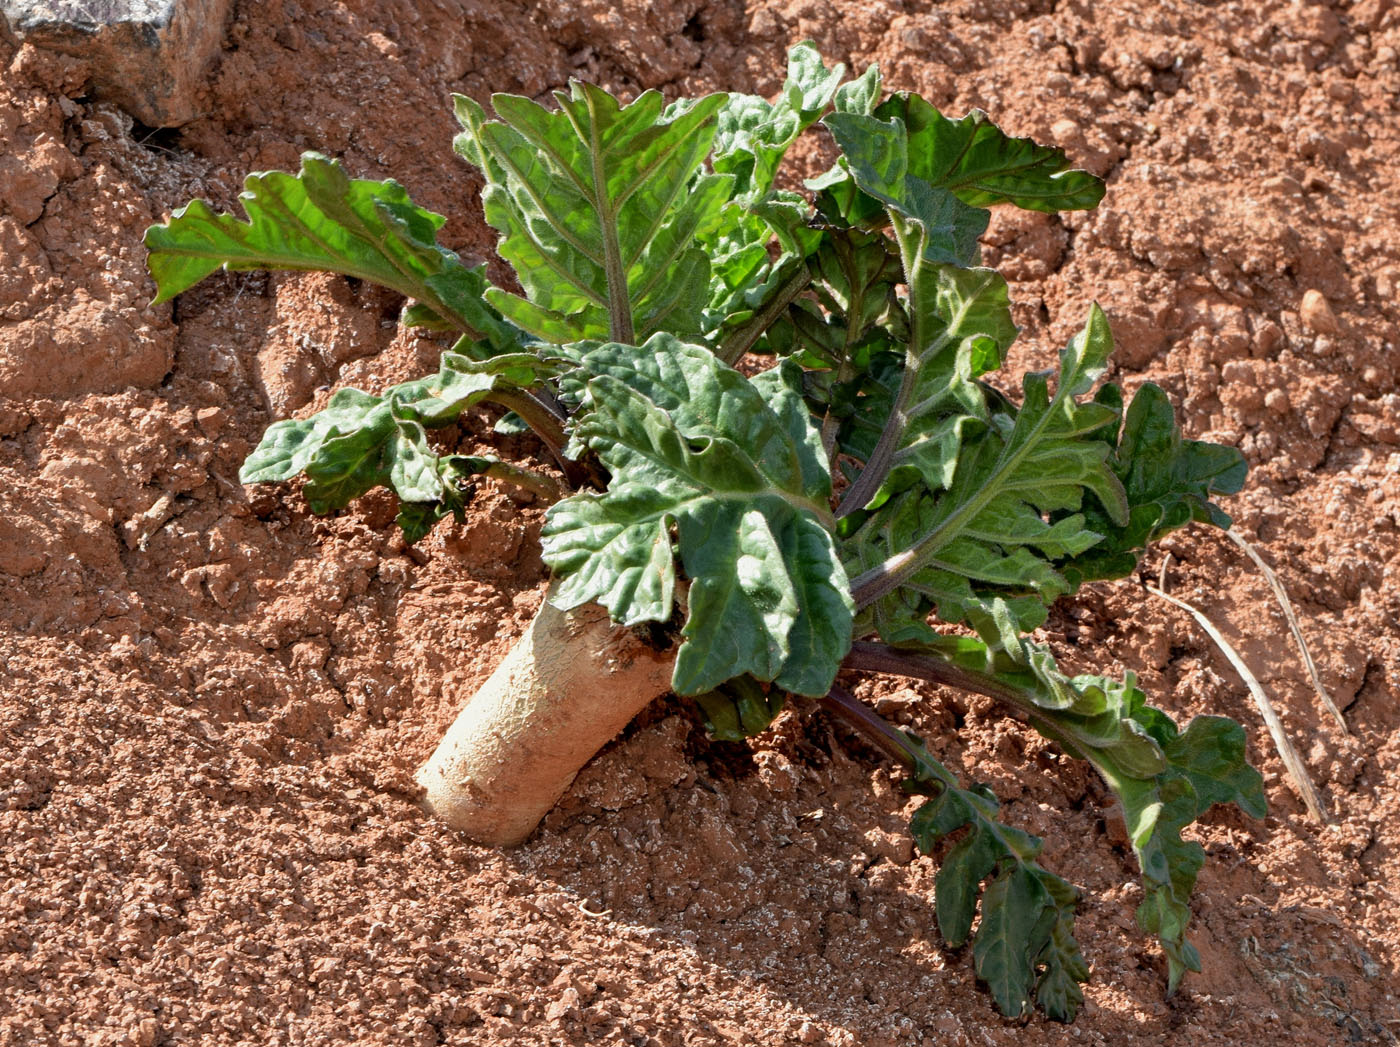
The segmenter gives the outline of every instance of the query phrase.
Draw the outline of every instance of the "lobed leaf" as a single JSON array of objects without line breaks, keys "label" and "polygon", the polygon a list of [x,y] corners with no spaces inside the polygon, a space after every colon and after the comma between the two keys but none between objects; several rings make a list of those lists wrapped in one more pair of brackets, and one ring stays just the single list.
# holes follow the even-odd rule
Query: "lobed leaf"
[{"label": "lobed leaf", "polygon": [[1165,770],[1150,781],[1133,777],[1110,760],[1095,764],[1120,799],[1132,845],[1140,863],[1145,896],[1137,911],[1140,927],[1159,937],[1168,961],[1168,992],[1174,992],[1186,970],[1200,971],[1199,954],[1184,935],[1191,916],[1189,899],[1205,855],[1200,843],[1182,840],[1180,831],[1217,803],[1234,803],[1253,817],[1264,817],[1266,806],[1261,775],[1246,763],[1244,731],[1236,722],[1220,717],[1198,717],[1180,734],[1170,719],[1154,710],[1146,710],[1139,717],[1146,721],[1162,746],[1168,764]]},{"label": "lobed leaf", "polygon": [[923,853],[934,853],[940,841],[964,828],[966,832],[944,857],[935,880],[935,903],[940,932],[951,947],[957,947],[968,941],[980,894],[981,920],[972,946],[976,968],[1004,1015],[1017,1018],[1038,1004],[1052,1019],[1071,1021],[1083,999],[1077,984],[1087,979],[1088,971],[1071,932],[1079,891],[1038,863],[1042,841],[999,820],[997,801],[988,792],[966,789],[915,738],[903,734],[914,762],[914,778],[905,788],[932,795],[912,816],[909,830]]},{"label": "lobed leaf", "polygon": [[846,70],[843,64],[827,69],[811,41],[795,45],[788,53],[786,79],[777,99],[772,103],[754,95],[730,94],[718,114],[711,165],[716,173],[732,175],[736,200],[759,199],[772,188],[775,175],[786,153],[802,132],[819,118],[836,93]]},{"label": "lobed leaf", "polygon": [[867,384],[866,422],[881,433],[864,463],[862,474],[844,500],[843,513],[859,509],[876,509],[894,494],[920,484],[932,490],[952,484],[965,434],[990,421],[985,394],[976,379],[999,367],[1018,330],[1011,317],[1007,284],[994,270],[929,264],[918,260],[909,293],[910,337],[897,387],[892,388],[892,374],[880,385]]},{"label": "lobed leaf", "polygon": [[232,270],[290,270],[334,272],[390,287],[420,304],[408,314],[415,323],[455,329],[487,342],[482,351],[507,351],[518,345],[518,337],[482,299],[486,286],[484,267],[466,268],[455,254],[435,242],[444,218],[414,205],[398,182],[349,179],[338,162],[308,151],[298,175],[270,172],[250,174],[240,199],[250,221],[216,213],[198,199],[175,211],[166,223],[150,227],[145,234],[149,268],[158,285],[157,303],[169,300],[221,268]]},{"label": "lobed leaf", "polygon": [[[963,203],[950,189],[927,181],[915,174],[906,127],[899,119],[886,120],[853,112],[834,112],[823,121],[841,149],[850,178],[862,192],[887,207],[894,219],[902,219],[917,230],[919,244],[905,256],[906,270],[911,270],[913,257],[932,264],[972,265],[979,251],[977,240],[986,230],[990,215],[986,210]],[[813,188],[829,189],[833,186],[824,181],[814,183]]]},{"label": "lobed leaf", "polygon": [[582,492],[550,508],[543,536],[544,557],[561,579],[554,599],[565,609],[591,600],[601,603],[623,624],[667,620],[672,611],[677,553],[689,582],[687,619],[672,681],[677,694],[701,694],[744,674],[796,693],[819,695],[828,689],[850,641],[851,606],[825,506],[831,483],[809,419],[792,409],[798,392],[779,378],[753,384],[705,349],[657,334],[640,349],[615,344],[583,349],[573,382],[583,390],[570,452],[594,451],[612,476],[606,493]]},{"label": "lobed leaf", "polygon": [[[1121,482],[1129,509],[1125,523],[1117,522],[1092,502],[1085,507],[1086,522],[1105,538],[1086,553],[1065,561],[1060,568],[1076,587],[1084,581],[1124,577],[1132,572],[1151,543],[1195,520],[1228,529],[1231,519],[1211,501],[1212,496],[1237,492],[1243,485],[1247,467],[1238,449],[1183,438],[1166,395],[1157,385],[1146,383],[1137,392],[1118,431],[1117,423],[1106,427],[1102,435],[1113,449],[1109,464]],[[1121,411],[1121,395],[1115,386],[1106,386],[1098,399],[1112,410]]]},{"label": "lobed leaf", "polygon": [[449,512],[461,515],[460,481],[488,469],[491,460],[437,455],[428,442],[426,430],[451,424],[465,408],[506,390],[519,390],[535,385],[551,366],[535,356],[524,353],[499,355],[481,362],[451,351],[443,355],[438,375],[391,387],[378,397],[349,387],[335,392],[325,409],[307,418],[274,422],[239,471],[242,483],[279,482],[303,473],[308,481],[302,490],[313,513],[324,514],[343,507],[376,486],[392,488],[403,503],[423,507],[401,510],[400,521],[410,542],[422,537],[434,522]]},{"label": "lobed leaf", "polygon": [[461,95],[454,99],[462,131],[455,142],[458,153],[481,169],[487,183],[482,200],[488,222],[500,232],[499,254],[513,265],[526,297],[492,288],[489,300],[516,324],[546,341],[559,343],[606,337],[632,343],[662,329],[681,335],[698,334],[709,285],[710,260],[695,243],[699,230],[720,224],[720,212],[732,196],[734,176],[697,174],[717,132],[716,117],[728,97],[717,93],[681,106],[664,107],[659,92],[649,90],[625,107],[600,87],[574,82],[569,93],[555,92],[559,108],[551,111],[524,97],[498,94],[491,99],[498,120],[488,121],[480,105]]},{"label": "lobed leaf", "polygon": [[1084,171],[1071,169],[1064,150],[1035,144],[1031,139],[1011,137],[992,123],[984,112],[975,109],[957,121],[947,117],[918,95],[899,92],[874,109],[874,119],[897,122],[903,127],[908,140],[909,174],[931,186],[949,191],[970,207],[987,207],[1008,202],[1022,208],[1051,213],[1097,207],[1106,189],[1102,180]]},{"label": "lobed leaf", "polygon": [[1103,315],[1095,306],[1084,329],[1062,353],[1058,387],[1052,399],[1044,374],[1025,377],[1023,406],[1013,415],[991,413],[985,423],[971,416],[953,416],[945,425],[956,430],[959,453],[945,491],[932,489],[942,478],[936,475],[881,506],[852,528],[847,565],[861,571],[852,588],[860,606],[872,605],[873,624],[888,638],[921,623],[931,607],[944,621],[970,623],[988,644],[1016,655],[1021,649],[1019,634],[1043,622],[1048,604],[1071,589],[1055,560],[1084,552],[1102,537],[1088,529],[1082,510],[1085,493],[1091,491],[1113,520],[1125,521],[1127,506],[1121,483],[1108,464],[1110,447],[1095,435],[1114,417],[1103,403],[1080,400],[1103,370],[1113,342]]},{"label": "lobed leaf", "polygon": [[[1185,936],[1191,914],[1188,902],[1205,855],[1199,844],[1181,839],[1181,831],[1215,804],[1233,803],[1250,816],[1263,817],[1266,809],[1260,774],[1246,763],[1244,729],[1224,717],[1198,717],[1181,733],[1168,715],[1147,705],[1131,674],[1122,683],[1093,676],[1063,677],[1046,650],[1031,658],[1013,658],[973,638],[942,636],[919,639],[911,631],[895,656],[871,660],[870,645],[856,645],[864,667],[881,664],[895,672],[957,685],[1002,700],[1070,754],[1091,762],[1118,798],[1140,866],[1145,894],[1137,915],[1142,929],[1159,937],[1168,961],[1168,988],[1174,991],[1186,970],[1199,970],[1199,957]],[[1041,981],[1058,1000],[1077,994],[1058,976]],[[964,885],[972,874],[986,875],[986,859],[978,854],[975,864],[965,839],[970,872],[960,880]],[[965,920],[967,903],[951,887],[952,913]],[[1048,949],[1060,952],[1062,932],[1052,931]],[[947,816],[938,823],[938,836],[951,831]],[[944,901],[939,899],[941,928]]]}]

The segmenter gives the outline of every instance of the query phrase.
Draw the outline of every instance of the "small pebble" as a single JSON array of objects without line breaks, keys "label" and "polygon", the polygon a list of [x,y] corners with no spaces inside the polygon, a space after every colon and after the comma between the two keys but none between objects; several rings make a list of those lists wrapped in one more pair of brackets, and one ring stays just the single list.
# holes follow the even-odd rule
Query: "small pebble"
[{"label": "small pebble", "polygon": [[1269,410],[1278,415],[1286,414],[1291,408],[1291,402],[1289,396],[1284,390],[1276,388],[1268,393],[1265,398],[1265,404]]},{"label": "small pebble", "polygon": [[1326,298],[1318,290],[1310,289],[1303,295],[1299,310],[1302,321],[1317,334],[1336,334],[1340,332],[1340,325]]}]

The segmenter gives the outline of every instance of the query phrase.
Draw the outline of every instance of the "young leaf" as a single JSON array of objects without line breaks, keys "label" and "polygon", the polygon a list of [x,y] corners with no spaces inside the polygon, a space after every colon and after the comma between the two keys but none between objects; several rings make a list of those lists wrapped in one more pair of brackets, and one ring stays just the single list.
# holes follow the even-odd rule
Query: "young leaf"
[{"label": "young leaf", "polygon": [[795,394],[775,383],[755,385],[701,348],[658,334],[641,348],[606,344],[581,355],[582,401],[571,449],[594,451],[612,476],[606,493],[582,492],[550,508],[543,538],[545,558],[561,579],[554,598],[564,609],[594,600],[625,625],[671,617],[677,550],[690,583],[687,618],[673,680],[676,693],[698,695],[746,673],[795,693],[825,694],[850,643],[851,606],[825,507],[831,481],[815,446],[810,420],[801,428],[789,402]]},{"label": "young leaf", "polygon": [[467,269],[454,253],[436,244],[435,236],[445,219],[414,205],[398,182],[350,179],[336,161],[308,151],[297,176],[275,172],[249,174],[240,198],[250,220],[245,223],[230,215],[217,215],[203,201],[195,200],[173,213],[167,223],[150,227],[145,234],[149,266],[159,288],[156,303],[169,300],[219,269],[331,271],[389,287],[422,304],[413,316],[433,326],[447,326],[488,341],[495,351],[509,351],[519,340],[499,316],[481,300],[486,287],[484,268]]},{"label": "young leaf", "polygon": [[788,149],[804,130],[819,118],[835,94],[845,72],[844,64],[827,70],[814,46],[809,41],[793,46],[788,55],[787,77],[777,100],[772,103],[754,95],[731,94],[718,114],[711,165],[716,173],[733,175],[735,199],[755,200],[771,190],[774,177]]},{"label": "young leaf", "polygon": [[708,732],[714,740],[736,742],[758,735],[768,728],[784,706],[784,692],[776,687],[767,691],[752,677],[744,676],[729,681],[712,691],[695,697],[705,717]]},{"label": "young leaf", "polygon": [[975,379],[999,367],[1018,330],[1011,317],[1007,284],[993,269],[968,269],[916,261],[909,294],[910,338],[898,389],[886,404],[873,400],[866,409],[882,420],[880,436],[856,482],[843,500],[842,514],[883,504],[891,495],[920,481],[932,489],[952,484],[964,435],[970,423],[986,420],[985,395]]},{"label": "young leaf", "polygon": [[[815,248],[820,236],[807,227],[809,207],[801,195],[773,190],[774,177],[791,144],[818,118],[829,103],[845,70],[841,64],[828,71],[812,44],[803,42],[789,51],[787,80],[774,103],[752,95],[731,95],[717,117],[718,128],[710,161],[716,173],[731,175],[734,203],[724,212],[727,220],[699,230],[699,243],[711,259],[710,292],[705,325],[707,335],[722,342],[744,324],[766,328],[791,298],[785,286],[800,270],[801,259]],[[756,334],[746,338],[737,351],[723,346],[717,353],[731,363],[758,339]],[[776,234],[782,249],[776,258],[770,258],[769,245]]]},{"label": "young leaf", "polygon": [[882,81],[878,66],[872,64],[859,78],[847,82],[836,90],[833,103],[836,112],[869,115],[880,100]]},{"label": "young leaf", "polygon": [[560,344],[599,337],[633,344],[662,329],[681,335],[698,333],[709,282],[710,261],[694,242],[699,229],[716,224],[732,192],[732,176],[696,174],[715,137],[716,116],[728,97],[717,93],[682,107],[664,108],[660,94],[650,90],[625,107],[601,88],[574,82],[570,93],[556,92],[559,110],[549,110],[528,99],[509,95],[492,96],[498,121],[488,121],[479,104],[456,95],[456,110],[463,129],[456,142],[458,153],[481,168],[488,184],[482,198],[487,219],[502,235],[498,252],[514,266],[526,298],[492,288],[487,298],[515,323],[543,340]]},{"label": "young leaf", "polygon": [[887,120],[848,112],[835,112],[823,120],[840,147],[852,181],[863,192],[886,206],[895,220],[902,219],[917,230],[919,243],[905,254],[906,269],[911,270],[915,258],[934,264],[972,265],[978,253],[978,238],[985,232],[990,216],[986,210],[963,203],[951,190],[927,181],[915,174],[905,125],[898,119]]}]

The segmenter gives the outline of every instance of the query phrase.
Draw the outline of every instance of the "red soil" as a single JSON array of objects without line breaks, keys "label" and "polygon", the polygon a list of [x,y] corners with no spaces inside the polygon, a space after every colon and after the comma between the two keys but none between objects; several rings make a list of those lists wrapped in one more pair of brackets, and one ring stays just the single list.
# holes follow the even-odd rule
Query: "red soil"
[{"label": "red soil", "polygon": [[[194,124],[155,133],[85,98],[81,66],[0,41],[0,672],[0,1043],[20,1045],[313,1044],[921,1044],[1390,1043],[1400,1031],[1400,711],[1400,305],[1400,11],[1390,3],[1106,3],[696,0],[555,4],[242,2]],[[1133,925],[1137,873],[1099,782],[981,701],[926,688],[863,687],[865,696],[930,738],[945,761],[995,788],[1012,820],[1048,838],[1046,864],[1087,889],[1078,931],[1094,975],[1077,1024],[1005,1023],[933,927],[931,862],[912,856],[894,776],[822,718],[787,715],[752,751],[707,743],[687,703],[662,702],[585,772],[531,843],[509,854],[468,845],[418,811],[410,772],[531,615],[542,587],[537,511],[486,490],[465,527],[446,526],[412,552],[393,534],[391,498],[371,495],[332,521],[312,518],[291,491],[240,488],[236,469],[265,425],[352,383],[372,389],[431,369],[439,346],[396,331],[393,296],[328,277],[225,275],[155,309],[139,237],[146,226],[195,194],[229,208],[247,170],[293,166],[306,147],[341,156],[356,176],[399,178],[420,203],[451,215],[444,240],[470,257],[489,257],[495,238],[479,219],[476,179],[450,151],[449,91],[541,94],[577,75],[621,91],[776,90],[786,45],[810,36],[830,59],[880,63],[891,86],[917,89],[953,113],[980,105],[1010,130],[1055,142],[1109,181],[1105,205],[1088,216],[997,215],[986,254],[1010,275],[1025,331],[1015,366],[1042,366],[1097,298],[1119,333],[1118,378],[1162,383],[1191,433],[1241,447],[1253,473],[1230,511],[1279,570],[1353,734],[1344,738],[1318,708],[1262,580],[1229,543],[1200,531],[1173,538],[1172,588],[1226,623],[1277,702],[1336,820],[1309,824],[1242,685],[1190,620],[1146,594],[1139,579],[1093,587],[1056,616],[1046,636],[1070,667],[1138,671],[1157,702],[1183,717],[1209,710],[1240,718],[1269,785],[1270,817],[1209,816],[1194,935],[1207,969],[1166,1001],[1160,953]]]}]

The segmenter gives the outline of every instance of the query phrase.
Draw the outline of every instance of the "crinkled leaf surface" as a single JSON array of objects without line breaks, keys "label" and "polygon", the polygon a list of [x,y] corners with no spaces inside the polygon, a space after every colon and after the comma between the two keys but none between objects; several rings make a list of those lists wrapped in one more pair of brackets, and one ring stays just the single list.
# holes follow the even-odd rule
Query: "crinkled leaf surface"
[{"label": "crinkled leaf surface", "polygon": [[1244,730],[1235,722],[1221,717],[1198,717],[1179,735],[1170,719],[1150,708],[1140,715],[1161,744],[1169,766],[1154,779],[1136,779],[1116,766],[1111,759],[1095,761],[1102,775],[1119,796],[1132,845],[1139,860],[1145,896],[1137,911],[1141,928],[1160,937],[1168,962],[1168,990],[1174,992],[1186,970],[1200,970],[1198,953],[1184,935],[1191,915],[1189,899],[1205,855],[1200,843],[1182,840],[1180,831],[1217,803],[1234,803],[1253,817],[1263,817],[1266,808],[1261,775],[1246,763]]},{"label": "crinkled leaf surface", "polygon": [[582,353],[578,381],[585,382],[571,449],[594,451],[612,476],[605,493],[582,492],[551,507],[543,536],[544,557],[561,579],[553,597],[562,608],[596,600],[624,625],[670,618],[676,585],[676,554],[689,581],[688,612],[673,679],[678,694],[701,694],[745,673],[799,694],[825,694],[850,643],[852,609],[845,577],[829,527],[830,478],[814,427],[804,411],[793,371],[758,384],[720,362],[708,350],[659,334],[641,348],[611,344]]},{"label": "crinkled leaf surface", "polygon": [[492,288],[487,297],[513,322],[545,341],[557,343],[606,338],[638,342],[659,329],[682,335],[698,333],[709,286],[710,260],[695,242],[699,230],[716,225],[733,192],[733,176],[698,173],[716,134],[716,117],[728,97],[717,93],[682,106],[664,107],[659,91],[647,91],[626,107],[600,87],[575,82],[568,93],[556,92],[558,109],[551,110],[523,97],[499,94],[491,99],[498,120],[488,120],[480,105],[461,95],[454,100],[462,131],[456,142],[458,152],[481,169],[488,182],[482,198],[487,219],[501,234],[499,253],[513,265],[526,297]]},{"label": "crinkled leaf surface", "polygon": [[[451,511],[460,513],[459,481],[468,474],[485,470],[462,456],[439,456],[429,444],[425,430],[451,424],[464,409],[501,391],[524,389],[536,384],[551,366],[532,354],[504,354],[480,361],[452,352],[444,353],[438,375],[392,387],[377,397],[349,387],[333,394],[326,408],[305,419],[284,420],[273,424],[239,471],[243,483],[279,482],[301,473],[308,479],[303,491],[313,512],[321,515],[342,507],[376,486],[393,488],[402,502],[441,506],[432,521]],[[401,519],[412,542],[423,535],[422,522],[430,510],[409,510]]]},{"label": "crinkled leaf surface", "polygon": [[[904,124],[898,118],[887,120],[850,112],[834,112],[823,121],[841,148],[844,161],[856,188],[887,207],[892,216],[917,228],[919,237],[917,256],[932,264],[973,265],[978,253],[978,239],[986,230],[990,215],[985,209],[964,204],[951,190],[920,178],[911,166],[910,144]],[[820,188],[832,188],[822,182]]]},{"label": "crinkled leaf surface", "polygon": [[[1061,569],[1075,586],[1088,580],[1124,577],[1133,571],[1149,544],[1195,520],[1228,529],[1231,519],[1211,501],[1212,496],[1236,493],[1244,483],[1247,465],[1238,449],[1183,438],[1166,394],[1157,386],[1148,382],[1139,388],[1123,420],[1121,436],[1116,425],[1107,426],[1103,436],[1111,443],[1117,438],[1110,464],[1122,483],[1129,508],[1126,524],[1118,524],[1093,502],[1084,506],[1087,526],[1106,537],[1089,551],[1062,564]],[[1100,401],[1115,409],[1122,403],[1118,388],[1107,385],[1099,394]]]},{"label": "crinkled leaf surface", "polygon": [[974,110],[958,120],[949,119],[920,96],[900,91],[873,110],[875,120],[897,121],[907,136],[908,174],[931,186],[951,191],[963,202],[976,208],[1006,203],[1047,213],[1092,208],[1101,200],[1105,189],[1102,180],[1084,171],[1072,169],[1064,150],[1037,144],[1027,138],[1015,138],[998,129],[981,110]]},{"label": "crinkled leaf surface", "polygon": [[350,179],[337,162],[311,151],[303,155],[300,174],[270,172],[248,175],[240,199],[250,221],[216,213],[203,201],[195,200],[173,213],[168,222],[147,229],[148,264],[158,286],[157,302],[168,300],[221,268],[336,272],[389,287],[422,304],[414,315],[430,326],[447,326],[489,341],[481,348],[507,352],[519,339],[482,299],[486,286],[483,267],[466,268],[455,254],[435,242],[444,217],[415,206],[398,182]]},{"label": "crinkled leaf surface", "polygon": [[964,435],[971,425],[987,422],[986,396],[975,380],[998,367],[1018,332],[1011,316],[1007,284],[995,271],[983,268],[964,268],[915,260],[916,269],[909,291],[910,338],[898,384],[887,398],[879,395],[880,385],[866,384],[865,419],[880,431],[876,444],[865,461],[861,476],[846,497],[843,512],[880,506],[893,494],[920,483],[932,490],[952,484]]},{"label": "crinkled leaf surface", "polygon": [[734,196],[739,199],[756,199],[770,190],[781,161],[796,138],[820,117],[836,93],[846,70],[843,64],[827,69],[812,43],[804,41],[788,51],[786,81],[774,103],[753,95],[731,94],[719,113],[711,163],[715,172],[734,176]]},{"label": "crinkled leaf surface", "polygon": [[[814,46],[803,42],[789,51],[787,77],[778,98],[773,103],[753,95],[731,94],[717,117],[717,129],[710,161],[715,173],[731,175],[733,202],[724,213],[724,220],[700,229],[699,243],[712,262],[706,328],[711,337],[722,339],[725,332],[752,318],[779,289],[817,239],[816,234],[806,229],[809,207],[801,195],[773,190],[774,177],[791,145],[824,112],[844,74],[844,65],[826,68]],[[776,258],[770,257],[769,245],[776,234],[782,249]]]},{"label": "crinkled leaf surface", "polygon": [[[847,547],[853,566],[861,572],[852,585],[858,604],[872,606],[873,624],[888,637],[922,621],[930,605],[944,621],[970,623],[989,644],[1017,652],[1020,632],[1040,624],[1048,603],[1069,590],[1069,584],[1054,567],[1053,558],[1076,555],[1100,539],[1086,527],[1080,509],[1087,490],[1121,522],[1127,509],[1121,483],[1108,466],[1109,447],[1094,435],[1114,417],[1106,405],[1079,399],[1103,371],[1113,342],[1102,313],[1095,306],[1085,328],[1062,353],[1058,389],[1050,397],[1045,374],[1028,375],[1024,383],[1024,403],[1013,419],[997,412],[974,436],[964,431],[955,470],[945,491],[916,487],[883,505],[862,524]],[[1061,514],[1052,524],[1046,514]]]},{"label": "crinkled leaf surface", "polygon": [[946,855],[935,880],[935,902],[940,931],[949,945],[956,947],[967,941],[980,896],[981,920],[973,943],[974,957],[979,977],[987,984],[1003,1015],[1020,1016],[1037,1003],[1052,1019],[1072,1020],[1083,998],[1077,987],[1089,975],[1072,933],[1074,912],[1079,896],[1075,888],[1037,863],[1042,841],[1000,821],[997,801],[985,791],[964,788],[918,741],[906,735],[914,764],[914,780],[906,788],[932,795],[911,818],[910,831],[922,851],[933,854],[941,839],[964,829],[964,834]]}]

